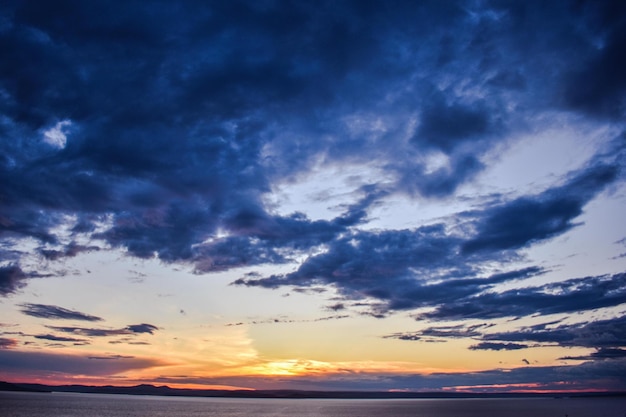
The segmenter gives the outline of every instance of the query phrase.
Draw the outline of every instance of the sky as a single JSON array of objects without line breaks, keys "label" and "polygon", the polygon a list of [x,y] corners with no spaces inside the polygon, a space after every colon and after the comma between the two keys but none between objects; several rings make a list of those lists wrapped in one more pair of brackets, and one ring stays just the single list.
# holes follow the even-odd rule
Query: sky
[{"label": "sky", "polygon": [[626,23],[624,1],[366,1],[47,1],[11,0],[0,3],[0,381],[58,384],[121,385],[151,384],[191,388],[488,392],[535,391],[626,390]]}]

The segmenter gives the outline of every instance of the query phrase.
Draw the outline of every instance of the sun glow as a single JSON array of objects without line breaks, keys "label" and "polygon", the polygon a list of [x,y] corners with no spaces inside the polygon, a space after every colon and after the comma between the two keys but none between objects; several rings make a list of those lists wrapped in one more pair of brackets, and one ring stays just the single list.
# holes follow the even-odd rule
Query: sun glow
[{"label": "sun glow", "polygon": [[[413,375],[417,374],[426,375],[440,372],[443,370],[430,367],[425,367],[421,364],[412,362],[385,362],[371,361],[349,362],[328,362],[305,359],[285,359],[281,360],[275,360],[251,366],[240,368],[238,373],[260,376],[312,376],[335,375],[341,374],[348,375],[358,375],[409,374]],[[446,369],[446,372],[468,372],[468,369]]]},{"label": "sun glow", "polygon": [[292,360],[274,361],[259,365],[251,368],[250,370],[255,374],[274,376],[298,376],[316,374],[323,374],[332,372],[336,369],[332,365],[327,363],[309,360],[293,359]]}]

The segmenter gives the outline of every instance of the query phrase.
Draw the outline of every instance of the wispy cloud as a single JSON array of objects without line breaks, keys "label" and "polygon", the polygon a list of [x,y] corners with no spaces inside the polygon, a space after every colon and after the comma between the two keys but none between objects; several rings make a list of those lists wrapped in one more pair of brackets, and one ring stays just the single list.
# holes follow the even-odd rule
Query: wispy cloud
[{"label": "wispy cloud", "polygon": [[142,323],[143,324],[131,325],[123,328],[115,329],[106,329],[90,328],[76,327],[54,326],[46,326],[49,328],[56,331],[90,337],[103,337],[125,335],[133,335],[145,333],[152,334],[160,328],[153,325]]},{"label": "wispy cloud", "polygon": [[265,319],[252,320],[244,322],[240,322],[228,323],[224,325],[228,327],[235,326],[247,325],[270,324],[300,323],[307,323],[327,321],[334,320],[338,320],[345,319],[350,317],[350,315],[332,315],[330,316],[326,316],[320,317],[313,319],[291,319],[285,316],[281,317]]},{"label": "wispy cloud", "polygon": [[46,335],[34,335],[35,338],[45,340],[60,342],[86,342],[86,340],[84,339],[71,338],[71,337],[58,336],[49,334],[44,334]]},{"label": "wispy cloud", "polygon": [[475,345],[470,346],[469,349],[474,350],[492,350],[496,351],[505,350],[516,350],[525,349],[531,346],[526,344],[514,343],[509,343],[487,342],[482,342]]},{"label": "wispy cloud", "polygon": [[63,308],[58,306],[28,303],[26,303],[19,305],[22,307],[21,312],[30,316],[48,319],[58,319],[69,320],[88,321],[93,322],[102,321],[103,319],[99,317]]}]

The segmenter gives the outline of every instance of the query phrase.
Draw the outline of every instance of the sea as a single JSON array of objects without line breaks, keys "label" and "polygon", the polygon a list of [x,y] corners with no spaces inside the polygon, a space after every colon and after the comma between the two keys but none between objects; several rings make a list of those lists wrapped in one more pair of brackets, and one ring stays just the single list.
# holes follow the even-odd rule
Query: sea
[{"label": "sea", "polygon": [[425,417],[626,417],[626,397],[586,398],[523,398],[507,399],[503,398],[459,399],[272,399],[144,396],[107,394],[0,392],[0,417],[7,417],[171,417],[206,417],[210,416],[231,417],[253,416],[282,417],[330,416],[337,417],[391,417],[402,416]]}]

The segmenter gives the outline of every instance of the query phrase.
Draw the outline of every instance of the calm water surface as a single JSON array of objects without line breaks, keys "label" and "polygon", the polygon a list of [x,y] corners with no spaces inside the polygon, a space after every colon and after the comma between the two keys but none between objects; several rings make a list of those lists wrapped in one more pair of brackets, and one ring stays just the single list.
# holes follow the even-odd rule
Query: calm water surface
[{"label": "calm water surface", "polygon": [[64,393],[22,393],[0,392],[0,416],[5,417],[151,417],[166,416],[171,417],[188,416],[192,417],[209,416],[237,417],[248,416],[304,417],[308,416],[361,417],[390,417],[403,416],[426,417],[619,417],[626,417],[626,398],[605,398],[583,399],[578,398],[506,399],[412,399],[390,400],[296,399],[249,399],[170,397]]}]

